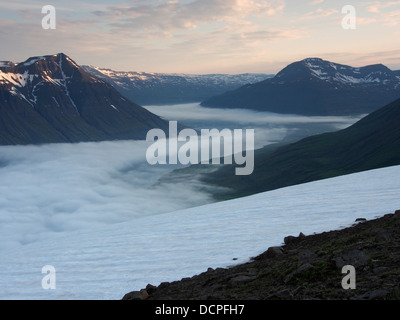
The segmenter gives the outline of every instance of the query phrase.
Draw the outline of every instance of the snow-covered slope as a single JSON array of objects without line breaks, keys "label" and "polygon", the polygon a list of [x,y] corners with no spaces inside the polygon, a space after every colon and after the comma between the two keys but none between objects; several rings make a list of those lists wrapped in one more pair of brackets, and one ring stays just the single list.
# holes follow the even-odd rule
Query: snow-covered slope
[{"label": "snow-covered slope", "polygon": [[[290,234],[321,232],[348,226],[361,217],[369,219],[389,213],[400,208],[400,165],[281,189],[244,198],[153,216],[139,218],[111,226],[94,228],[90,230],[71,233],[27,245],[20,248],[0,253],[0,299],[120,299],[125,293],[142,288],[148,283],[156,285],[164,281],[178,280],[204,271],[209,267],[226,267],[235,263],[241,263],[262,252],[269,246],[281,244],[283,237]],[[44,265],[53,265],[56,270],[56,289],[48,291],[41,288],[42,277],[41,270]],[[239,258],[234,263],[233,258]]]}]

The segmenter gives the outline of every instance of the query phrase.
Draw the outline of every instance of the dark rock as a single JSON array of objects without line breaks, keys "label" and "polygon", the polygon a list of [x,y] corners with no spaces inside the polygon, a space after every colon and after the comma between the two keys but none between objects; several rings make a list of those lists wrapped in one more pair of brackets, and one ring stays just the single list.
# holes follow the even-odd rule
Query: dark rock
[{"label": "dark rock", "polygon": [[354,221],[357,222],[365,222],[368,220],[364,218],[358,218]]},{"label": "dark rock", "polygon": [[388,294],[388,293],[386,290],[382,289],[378,289],[366,293],[362,295],[356,297],[356,299],[361,300],[374,300],[381,299],[385,298]]},{"label": "dark rock", "polygon": [[306,264],[302,264],[296,271],[295,274],[301,274],[309,270],[314,269],[314,266],[309,263],[304,263]]},{"label": "dark rock", "polygon": [[316,253],[319,257],[324,256],[328,253],[327,252],[323,250],[318,250]]},{"label": "dark rock", "polygon": [[359,267],[368,264],[368,263],[370,259],[363,251],[355,249],[351,250],[347,250],[336,252],[337,256],[333,259],[339,269],[346,265],[351,265],[355,267]]},{"label": "dark rock", "polygon": [[375,239],[377,242],[381,242],[390,241],[392,237],[391,233],[389,231],[382,229],[378,229],[377,232]]},{"label": "dark rock", "polygon": [[284,279],[284,281],[283,279],[284,284],[288,284],[294,277],[295,276],[295,272],[294,272],[287,274]]},{"label": "dark rock", "polygon": [[317,258],[317,254],[314,252],[310,250],[306,249],[307,250],[302,250],[299,254],[299,262],[302,263],[310,262],[316,259]]},{"label": "dark rock", "polygon": [[294,243],[297,239],[296,237],[292,236],[288,236],[284,238],[284,243],[287,245],[291,244],[289,243]]},{"label": "dark rock", "polygon": [[280,291],[279,291],[268,296],[267,295],[267,299],[275,299],[288,300],[293,298],[293,296],[289,289],[284,289]]},{"label": "dark rock", "polygon": [[127,294],[123,297],[123,300],[146,300],[149,298],[149,294],[148,293],[145,289],[143,289],[139,291],[134,291]]},{"label": "dark rock", "polygon": [[279,255],[282,255],[283,253],[283,248],[281,247],[272,247],[268,248],[268,249],[266,253],[266,257],[271,258],[275,257]]},{"label": "dark rock", "polygon": [[140,297],[141,295],[139,291],[135,291],[125,294],[122,300],[140,300]]},{"label": "dark rock", "polygon": [[375,267],[373,270],[374,274],[381,274],[387,272],[389,270],[391,270],[387,267]]},{"label": "dark rock", "polygon": [[146,289],[144,289],[139,292],[141,293],[140,300],[147,300],[149,297],[149,295]]},{"label": "dark rock", "polygon": [[292,243],[296,243],[301,240],[305,238],[306,237],[301,231],[298,237],[292,236],[288,236],[284,238],[284,243],[287,245]]},{"label": "dark rock", "polygon": [[157,287],[150,284],[149,283],[146,287],[146,290],[150,296],[151,295],[157,290]]},{"label": "dark rock", "polygon": [[314,265],[313,267],[310,263],[307,263],[300,265],[295,271],[290,273],[285,277],[283,282],[286,284],[287,284],[293,280],[296,276],[299,276],[305,272],[309,270],[310,270],[314,269]]},{"label": "dark rock", "polygon": [[241,275],[235,277],[230,279],[229,282],[230,285],[236,285],[245,283],[253,281],[257,279],[257,276]]}]

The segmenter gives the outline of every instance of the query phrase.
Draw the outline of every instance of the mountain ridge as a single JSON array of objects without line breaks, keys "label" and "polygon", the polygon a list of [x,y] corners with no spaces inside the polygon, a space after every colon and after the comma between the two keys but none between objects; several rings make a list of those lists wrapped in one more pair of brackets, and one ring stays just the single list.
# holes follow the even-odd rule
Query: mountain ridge
[{"label": "mountain ridge", "polygon": [[211,174],[202,174],[202,180],[221,187],[230,188],[231,192],[223,192],[216,197],[229,198],[253,194],[288,186],[342,175],[400,164],[400,126],[400,98],[363,118],[348,128],[334,132],[311,136],[290,144],[285,145],[267,146],[255,152],[255,170],[251,176],[239,177],[234,176],[234,168],[229,165],[222,167]]},{"label": "mountain ridge", "polygon": [[267,74],[259,73],[247,73],[235,75],[223,74],[194,74],[172,73],[158,73],[127,71],[116,71],[109,68],[103,68],[85,65],[81,67],[89,73],[107,82],[113,86],[123,95],[143,105],[156,104],[162,105],[167,104],[197,102],[201,101],[214,95],[238,88],[247,83],[254,83],[268,78],[272,76]]},{"label": "mountain ridge", "polygon": [[206,107],[229,108],[244,108],[288,114],[315,115],[352,115],[369,113],[400,97],[400,79],[397,73],[381,64],[377,64],[358,68],[335,63],[318,58],[309,58],[290,64],[279,72],[275,77],[216,96],[202,102],[201,105]]},{"label": "mountain ridge", "polygon": [[167,122],[138,105],[121,96],[112,86],[88,73],[64,53],[59,53],[54,55],[32,57],[23,62],[17,64],[10,62],[0,64],[0,144],[16,144],[95,141],[133,139],[144,139],[148,130],[157,127],[164,129],[168,127]]}]

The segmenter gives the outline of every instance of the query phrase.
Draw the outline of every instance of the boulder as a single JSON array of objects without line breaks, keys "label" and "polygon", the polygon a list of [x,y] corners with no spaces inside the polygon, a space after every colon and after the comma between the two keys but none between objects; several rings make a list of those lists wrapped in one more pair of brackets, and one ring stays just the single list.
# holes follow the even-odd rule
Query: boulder
[{"label": "boulder", "polygon": [[341,268],[346,265],[351,265],[355,267],[358,267],[363,266],[369,263],[370,259],[363,251],[355,249],[351,250],[339,250],[341,251],[335,253],[335,258],[334,256],[333,260],[338,268]]},{"label": "boulder", "polygon": [[275,257],[279,255],[282,255],[283,253],[283,248],[281,247],[272,247],[268,248],[268,249],[266,253],[266,257],[271,258]]},{"label": "boulder", "polygon": [[378,242],[383,242],[390,241],[392,238],[392,234],[388,231],[384,229],[378,229],[376,233],[375,240]]},{"label": "boulder", "polygon": [[307,250],[302,250],[299,254],[299,262],[302,263],[312,262],[314,260],[319,256],[314,252],[310,250],[306,249]]},{"label": "boulder", "polygon": [[306,237],[301,231],[298,237],[292,236],[288,236],[284,238],[284,243],[287,245],[291,243],[295,243],[301,240]]},{"label": "boulder", "polygon": [[123,297],[123,300],[145,300],[149,298],[149,296],[148,292],[144,289],[143,289],[139,291],[134,291],[127,294]]},{"label": "boulder", "polygon": [[157,287],[153,285],[149,284],[146,286],[146,290],[149,295],[152,295],[157,289]]},{"label": "boulder", "polygon": [[234,286],[235,285],[241,284],[253,281],[257,279],[257,276],[247,275],[239,275],[234,277],[229,280],[229,284]]},{"label": "boulder", "polygon": [[295,275],[304,273],[305,272],[309,270],[314,269],[314,266],[309,263],[304,263],[306,264],[303,264],[296,270]]}]

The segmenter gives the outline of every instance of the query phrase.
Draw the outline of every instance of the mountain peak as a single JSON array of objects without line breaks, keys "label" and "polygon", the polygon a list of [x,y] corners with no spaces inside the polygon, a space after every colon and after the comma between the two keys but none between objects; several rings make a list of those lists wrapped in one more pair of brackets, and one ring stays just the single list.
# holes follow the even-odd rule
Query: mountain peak
[{"label": "mountain peak", "polygon": [[34,56],[27,59],[26,61],[18,63],[19,64],[13,64],[18,68],[31,68],[48,69],[48,68],[52,69],[51,65],[57,65],[64,62],[67,64],[69,64],[75,68],[79,68],[78,64],[77,64],[70,58],[65,54],[63,53],[59,53],[52,55],[38,56]]},{"label": "mountain peak", "polygon": [[309,57],[311,58],[307,58],[300,61],[301,62],[305,63],[310,62],[317,62],[319,63],[324,62],[329,62],[320,58],[314,57]]},{"label": "mountain peak", "polygon": [[363,67],[353,67],[324,60],[320,58],[306,58],[306,59],[290,64],[275,76],[275,81],[290,83],[302,81],[322,82],[332,84],[336,86],[340,86],[347,85],[356,86],[360,85],[365,86],[375,85],[381,83],[390,84],[395,87],[399,86],[399,80],[395,73],[383,64],[376,64]]},{"label": "mountain peak", "polygon": [[381,64],[376,64],[363,67],[356,67],[340,64],[317,58],[306,58],[306,59],[289,64],[274,77],[252,85],[247,85],[222,95],[213,97],[203,102],[202,106],[213,107],[236,108],[248,108],[280,113],[290,113],[308,115],[340,115],[368,113],[400,97],[400,74]]},{"label": "mountain peak", "polygon": [[156,127],[167,128],[167,122],[152,114],[138,105],[124,98],[110,85],[85,71],[63,52],[58,54],[32,57],[23,62],[16,64],[2,63],[7,66],[0,69],[0,120],[0,144],[95,141],[122,139],[143,139],[148,130]]}]

